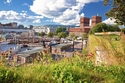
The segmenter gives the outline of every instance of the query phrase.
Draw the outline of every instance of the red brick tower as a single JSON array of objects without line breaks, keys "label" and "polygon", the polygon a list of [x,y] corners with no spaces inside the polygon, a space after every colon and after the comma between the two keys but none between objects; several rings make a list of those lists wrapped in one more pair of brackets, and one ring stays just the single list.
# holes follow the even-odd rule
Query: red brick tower
[{"label": "red brick tower", "polygon": [[90,18],[82,17],[80,19],[80,28],[84,28],[84,26],[89,26]]},{"label": "red brick tower", "polygon": [[92,16],[92,26],[91,24],[92,27],[97,24],[97,23],[102,22],[102,17],[97,15],[98,16]]}]

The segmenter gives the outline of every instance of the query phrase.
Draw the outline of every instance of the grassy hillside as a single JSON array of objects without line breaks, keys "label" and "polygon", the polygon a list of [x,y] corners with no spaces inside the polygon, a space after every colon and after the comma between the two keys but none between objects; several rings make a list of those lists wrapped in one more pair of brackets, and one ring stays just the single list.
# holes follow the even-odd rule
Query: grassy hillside
[{"label": "grassy hillside", "polygon": [[116,35],[110,35],[98,36],[90,35],[89,38],[90,41],[88,42],[90,43],[89,46],[90,50],[89,51],[95,54],[95,49],[96,51],[95,46],[103,47],[102,48],[108,52],[108,58],[111,59],[109,58],[113,59],[113,60],[116,66],[117,65],[121,65],[125,64],[125,36],[123,35],[120,36]]}]

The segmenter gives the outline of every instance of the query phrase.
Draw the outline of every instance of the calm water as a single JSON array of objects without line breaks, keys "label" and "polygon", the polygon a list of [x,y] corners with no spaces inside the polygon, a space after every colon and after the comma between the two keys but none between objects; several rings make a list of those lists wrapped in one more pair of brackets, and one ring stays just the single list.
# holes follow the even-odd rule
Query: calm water
[{"label": "calm water", "polygon": [[14,48],[18,45],[14,44],[1,44],[1,51],[9,50],[9,48],[12,48],[14,51]]}]

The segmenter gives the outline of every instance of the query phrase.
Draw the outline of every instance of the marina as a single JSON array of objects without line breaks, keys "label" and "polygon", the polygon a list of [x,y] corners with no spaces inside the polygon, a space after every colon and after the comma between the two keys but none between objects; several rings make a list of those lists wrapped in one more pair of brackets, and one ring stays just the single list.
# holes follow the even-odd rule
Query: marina
[{"label": "marina", "polygon": [[2,55],[0,57],[1,61],[6,62],[6,64],[11,65],[9,66],[13,66],[12,63],[15,62],[14,66],[18,66],[22,64],[28,63],[31,61],[31,57],[33,61],[38,55],[38,52],[41,52],[43,48],[43,47],[38,46],[40,47],[37,46],[35,47],[36,46],[29,47],[31,46],[25,47],[24,48],[22,44],[2,44],[0,45],[1,47],[0,55]]},{"label": "marina", "polygon": [[4,61],[8,61],[6,63],[11,66],[13,66],[12,64],[13,62],[15,63],[14,66],[19,66],[20,65],[29,63],[29,64],[34,62],[35,60],[39,61],[41,57],[42,60],[42,56],[47,56],[51,57],[52,60],[59,60],[64,58],[65,57],[72,57],[74,52],[74,50],[78,50],[82,49],[80,47],[82,44],[80,42],[74,41],[67,39],[52,38],[46,37],[39,37],[35,36],[29,37],[30,36],[23,37],[16,35],[17,36],[13,36],[13,34],[8,34],[10,35],[4,35],[4,39],[2,40],[1,41],[0,46],[0,50],[1,58],[0,56],[1,61],[6,62]]}]

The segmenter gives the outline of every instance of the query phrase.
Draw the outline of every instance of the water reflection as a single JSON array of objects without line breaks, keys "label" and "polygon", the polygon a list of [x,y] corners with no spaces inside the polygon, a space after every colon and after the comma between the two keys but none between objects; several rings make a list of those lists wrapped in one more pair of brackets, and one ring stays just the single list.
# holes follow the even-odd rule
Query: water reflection
[{"label": "water reflection", "polygon": [[14,49],[17,45],[15,44],[0,44],[1,48],[1,51],[9,50],[9,48],[12,48],[13,51]]}]

